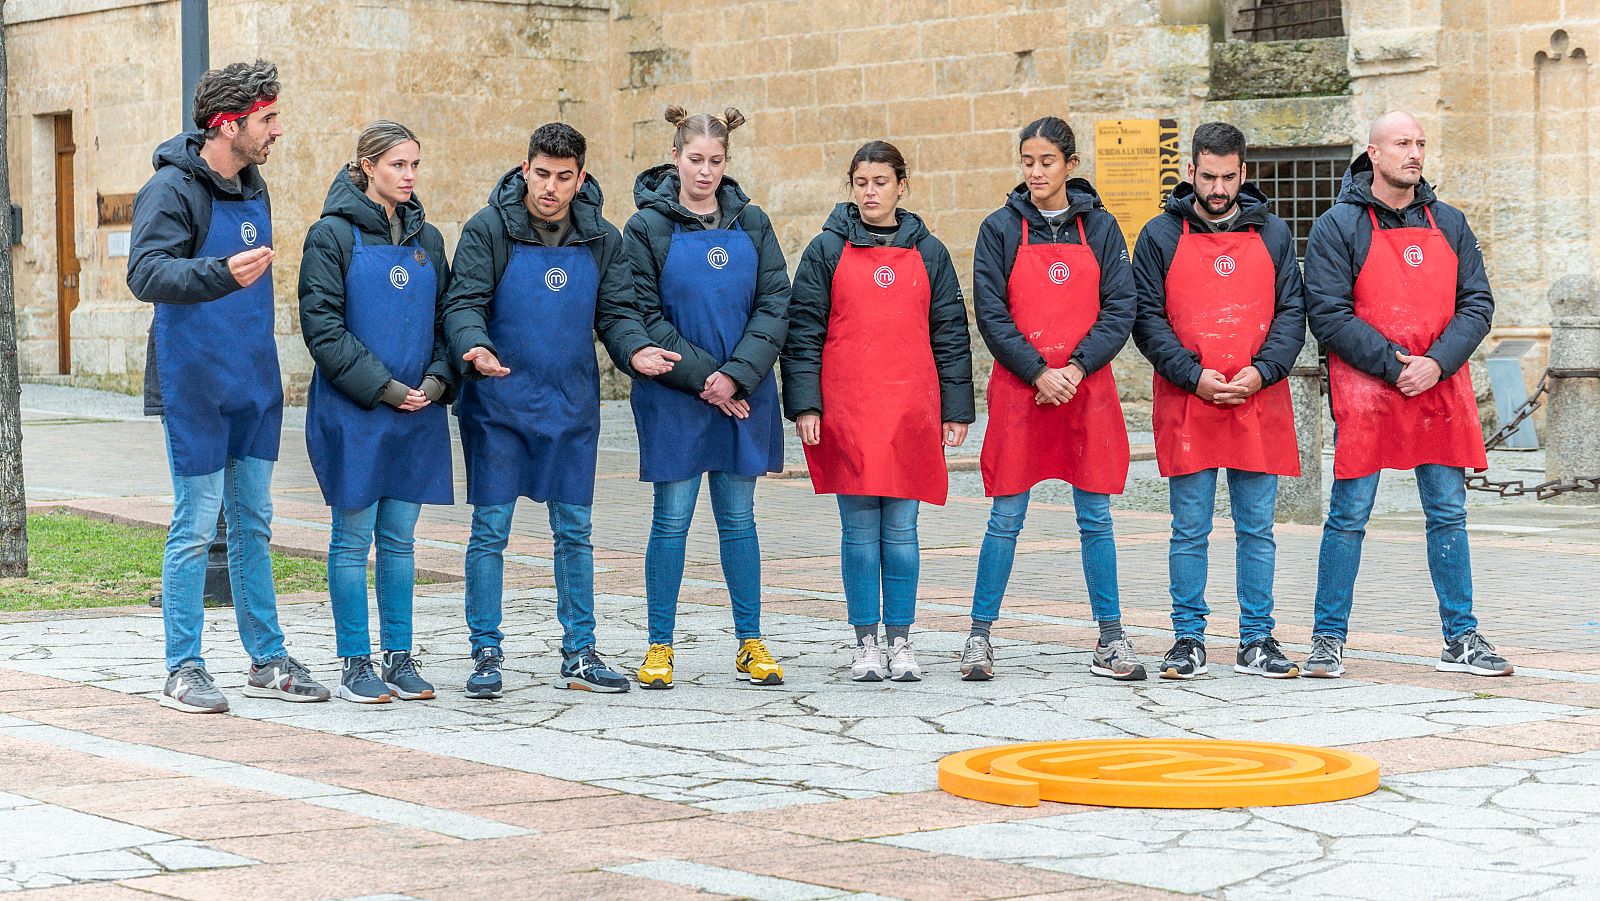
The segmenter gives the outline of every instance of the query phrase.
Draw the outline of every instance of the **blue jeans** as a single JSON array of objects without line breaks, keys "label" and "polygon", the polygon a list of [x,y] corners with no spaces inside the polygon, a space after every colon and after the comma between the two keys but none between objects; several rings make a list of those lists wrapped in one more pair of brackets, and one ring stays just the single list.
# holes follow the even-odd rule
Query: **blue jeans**
[{"label": "blue jeans", "polygon": [[[1079,530],[1083,571],[1093,617],[1096,621],[1120,618],[1116,554],[1109,495],[1084,491],[1073,487],[1074,507]],[[995,497],[980,553],[971,617],[986,622],[996,622],[1013,565],[1017,538],[1023,528],[1030,492]]]},{"label": "blue jeans", "polygon": [[842,532],[842,573],[847,601],[847,614],[851,626],[874,626],[881,621],[888,626],[910,626],[914,620],[919,568],[917,521],[919,501],[911,499],[871,496],[838,495]]},{"label": "blue jeans", "polygon": [[270,491],[273,462],[254,458],[229,458],[222,470],[200,476],[173,476],[174,506],[163,558],[162,595],[166,663],[169,673],[190,662],[203,666],[204,586],[208,550],[215,537],[219,508],[226,518],[228,566],[237,625],[242,645],[255,665],[286,657],[284,637],[279,624],[269,549],[272,508]]},{"label": "blue jeans", "polygon": [[342,658],[371,655],[366,567],[367,555],[376,540],[377,553],[375,576],[381,649],[385,651],[410,651],[412,646],[412,607],[415,578],[414,553],[414,529],[421,510],[420,504],[385,497],[367,508],[332,509],[332,533],[328,557],[328,582],[335,629],[337,654]]},{"label": "blue jeans", "polygon": [[[1278,480],[1276,475],[1226,469],[1236,543],[1236,589],[1240,611],[1239,624],[1240,645],[1271,635],[1273,628],[1275,553],[1273,526]],[[1218,469],[1210,469],[1169,479],[1172,532],[1169,546],[1169,572],[1172,607],[1171,618],[1176,637],[1203,641],[1209,609],[1204,598],[1208,575],[1208,539],[1212,529]]]},{"label": "blue jeans", "polygon": [[[1466,523],[1464,469],[1436,464],[1422,464],[1414,470],[1426,524],[1427,561],[1438,600],[1443,635],[1448,642],[1478,627],[1472,611],[1472,584]],[[1375,500],[1380,472],[1361,478],[1335,480],[1319,556],[1313,635],[1346,639],[1365,528]]]},{"label": "blue jeans", "polygon": [[[721,566],[730,596],[736,637],[739,641],[760,636],[760,550],[752,509],[756,478],[712,471],[708,476],[712,508],[719,534]],[[676,612],[685,562],[685,547],[702,480],[698,475],[684,480],[654,483],[653,517],[646,552],[645,566],[649,643],[670,644],[673,640]]]},{"label": "blue jeans", "polygon": [[[562,653],[567,657],[595,644],[595,626],[593,580],[593,550],[591,542],[591,506],[552,501],[546,502],[554,545],[554,573],[557,595],[556,617],[563,630]],[[502,641],[503,554],[508,542],[516,501],[503,504],[474,506],[465,566],[465,608],[473,654],[486,647],[499,647]]]}]

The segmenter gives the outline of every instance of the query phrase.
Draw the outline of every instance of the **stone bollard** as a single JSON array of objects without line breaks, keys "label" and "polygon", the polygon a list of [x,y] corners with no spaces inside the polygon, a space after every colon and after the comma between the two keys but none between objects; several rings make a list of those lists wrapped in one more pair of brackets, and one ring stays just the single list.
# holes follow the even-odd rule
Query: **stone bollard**
[{"label": "stone bollard", "polygon": [[1320,524],[1323,520],[1322,469],[1322,409],[1324,401],[1316,341],[1309,337],[1288,378],[1293,404],[1302,473],[1299,478],[1281,478],[1279,484],[1276,517],[1277,521],[1313,524]]},{"label": "stone bollard", "polygon": [[[1550,378],[1545,413],[1546,478],[1550,480],[1600,476],[1600,405],[1600,377]],[[1591,275],[1574,274],[1561,277],[1551,287],[1547,295],[1552,311],[1549,369],[1600,369],[1600,286]],[[1596,494],[1569,493],[1553,497],[1552,502],[1579,505],[1596,503]]]}]

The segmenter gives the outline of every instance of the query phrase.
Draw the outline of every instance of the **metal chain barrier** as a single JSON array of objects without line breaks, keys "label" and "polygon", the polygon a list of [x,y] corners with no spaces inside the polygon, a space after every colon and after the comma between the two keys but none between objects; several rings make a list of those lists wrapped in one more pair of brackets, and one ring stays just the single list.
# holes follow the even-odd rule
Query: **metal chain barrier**
[{"label": "metal chain barrier", "polygon": [[[1600,475],[1551,480],[1527,486],[1524,480],[1493,480],[1482,474],[1469,473],[1465,476],[1467,489],[1496,493],[1502,497],[1518,497],[1533,495],[1539,500],[1544,500],[1566,493],[1600,493]],[[1600,369],[1547,369],[1529,399],[1514,412],[1509,422],[1486,441],[1485,450],[1492,450],[1509,438],[1527,418],[1541,406],[1548,391],[1550,379],[1573,378],[1600,378]]]}]

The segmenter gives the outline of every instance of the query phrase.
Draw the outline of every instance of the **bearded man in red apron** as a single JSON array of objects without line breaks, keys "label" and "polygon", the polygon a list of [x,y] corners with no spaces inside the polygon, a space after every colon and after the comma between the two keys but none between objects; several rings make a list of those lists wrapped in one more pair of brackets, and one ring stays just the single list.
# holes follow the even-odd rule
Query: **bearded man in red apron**
[{"label": "bearded man in red apron", "polygon": [[1291,232],[1261,191],[1246,182],[1245,137],[1235,126],[1214,121],[1195,130],[1188,181],[1175,188],[1163,212],[1143,228],[1132,259],[1138,300],[1134,340],[1154,367],[1152,416],[1159,471],[1168,478],[1172,521],[1169,568],[1175,643],[1160,667],[1163,678],[1188,680],[1207,672],[1205,639],[1208,550],[1219,470],[1225,470],[1236,539],[1236,588],[1240,611],[1236,672],[1291,679],[1300,673],[1273,638],[1274,516],[1278,477],[1301,474],[1292,404],[1286,378],[1305,341],[1304,293]]},{"label": "bearded man in red apron", "polygon": [[1350,165],[1337,202],[1313,227],[1305,257],[1308,321],[1313,334],[1328,353],[1331,397],[1336,430],[1335,481],[1319,559],[1313,648],[1304,668],[1305,676],[1331,678],[1344,674],[1342,658],[1365,527],[1383,469],[1414,470],[1426,522],[1428,564],[1439,602],[1444,642],[1438,671],[1507,676],[1514,670],[1478,632],[1472,606],[1470,558],[1466,530],[1464,468],[1483,469],[1487,465],[1474,391],[1466,363],[1492,325],[1493,301],[1477,241],[1461,212],[1439,201],[1421,174],[1426,144],[1422,128],[1409,113],[1390,112],[1373,122],[1366,152]]}]

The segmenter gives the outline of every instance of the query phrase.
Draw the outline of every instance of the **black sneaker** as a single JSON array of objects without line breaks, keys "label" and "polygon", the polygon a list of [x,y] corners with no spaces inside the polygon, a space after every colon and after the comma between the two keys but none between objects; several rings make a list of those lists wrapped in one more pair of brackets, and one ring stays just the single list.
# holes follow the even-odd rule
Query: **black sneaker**
[{"label": "black sneaker", "polygon": [[1305,663],[1303,675],[1312,678],[1339,678],[1344,674],[1345,668],[1342,662],[1343,641],[1334,636],[1313,636],[1312,650]]},{"label": "black sneaker", "polygon": [[1299,667],[1285,656],[1275,639],[1269,635],[1252,641],[1239,648],[1234,669],[1237,673],[1261,675],[1268,678],[1281,679],[1296,678],[1300,673]]},{"label": "black sneaker", "polygon": [[504,657],[499,647],[484,647],[473,654],[475,669],[466,681],[466,695],[470,698],[490,699],[502,697],[503,691],[501,668]]},{"label": "black sneaker", "polygon": [[629,680],[605,663],[592,645],[564,658],[560,673],[564,684],[557,686],[569,689],[605,693],[624,693],[630,689]]},{"label": "black sneaker", "polygon": [[1495,652],[1495,647],[1475,631],[1469,631],[1458,638],[1446,643],[1436,668],[1440,672],[1461,672],[1484,676],[1506,676],[1514,673],[1514,667],[1506,660]]},{"label": "black sneaker", "polygon": [[1208,672],[1205,646],[1203,641],[1190,637],[1178,638],[1163,660],[1160,676],[1165,679],[1189,680]]},{"label": "black sneaker", "polygon": [[393,695],[402,700],[425,700],[435,698],[435,687],[421,676],[414,657],[409,651],[384,651],[382,661],[382,678]]}]

